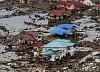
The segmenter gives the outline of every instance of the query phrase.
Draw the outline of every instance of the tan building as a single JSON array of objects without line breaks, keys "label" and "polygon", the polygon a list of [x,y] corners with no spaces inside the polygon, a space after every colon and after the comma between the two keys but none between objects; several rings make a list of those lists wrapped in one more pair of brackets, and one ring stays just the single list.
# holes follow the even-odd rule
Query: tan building
[{"label": "tan building", "polygon": [[23,4],[28,2],[26,1],[28,0],[19,0],[19,2]]},{"label": "tan building", "polygon": [[23,4],[26,3],[30,3],[32,1],[36,1],[34,0],[19,0],[19,2]]}]

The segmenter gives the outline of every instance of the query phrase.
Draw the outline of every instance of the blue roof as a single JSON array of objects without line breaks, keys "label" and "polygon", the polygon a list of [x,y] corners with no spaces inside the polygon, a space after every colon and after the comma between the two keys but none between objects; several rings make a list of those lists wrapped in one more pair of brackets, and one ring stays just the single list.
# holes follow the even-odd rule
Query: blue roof
[{"label": "blue roof", "polygon": [[51,49],[48,50],[44,51],[40,54],[45,55],[52,55],[56,53],[57,52]]},{"label": "blue roof", "polygon": [[61,39],[56,39],[52,41],[55,42],[67,42],[71,43],[71,40]]},{"label": "blue roof", "polygon": [[51,43],[46,44],[43,46],[41,47],[46,48],[65,48],[73,46],[75,43],[71,43],[69,40],[61,39],[57,39],[50,42]]},{"label": "blue roof", "polygon": [[56,27],[58,28],[54,28],[49,31],[50,33],[54,35],[54,34],[63,35],[70,34],[71,32],[71,30],[68,30],[60,28]]},{"label": "blue roof", "polygon": [[67,29],[74,29],[78,27],[74,24],[61,24],[56,27],[58,27],[64,29],[64,28]]}]

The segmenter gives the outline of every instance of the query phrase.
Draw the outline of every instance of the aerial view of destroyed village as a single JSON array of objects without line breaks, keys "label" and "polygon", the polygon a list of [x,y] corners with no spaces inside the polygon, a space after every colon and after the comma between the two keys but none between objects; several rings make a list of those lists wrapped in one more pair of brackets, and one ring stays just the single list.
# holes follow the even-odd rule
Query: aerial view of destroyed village
[{"label": "aerial view of destroyed village", "polygon": [[0,0],[0,72],[100,72],[100,0]]}]

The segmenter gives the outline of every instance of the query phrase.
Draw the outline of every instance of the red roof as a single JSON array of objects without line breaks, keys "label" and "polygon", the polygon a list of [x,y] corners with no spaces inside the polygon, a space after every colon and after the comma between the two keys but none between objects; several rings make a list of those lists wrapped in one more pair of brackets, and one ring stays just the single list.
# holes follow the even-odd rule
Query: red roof
[{"label": "red roof", "polygon": [[69,15],[71,14],[71,11],[69,9],[68,11],[64,9],[60,10],[54,10],[50,11],[50,15],[57,16],[61,16],[65,13]]},{"label": "red roof", "polygon": [[80,8],[86,6],[82,3],[77,1],[60,1],[59,0],[58,5],[71,6],[73,4],[74,4],[76,8]]},{"label": "red roof", "polygon": [[26,34],[31,35],[34,37],[35,35],[35,37],[39,35],[41,33],[33,31],[29,31],[27,32],[26,33]]},{"label": "red roof", "polygon": [[27,41],[32,40],[30,41],[36,40],[30,35],[26,34],[22,36],[22,40]]},{"label": "red roof", "polygon": [[77,1],[72,1],[72,2],[75,6],[76,8],[80,8],[85,6],[86,5],[82,3]]},{"label": "red roof", "polygon": [[31,40],[31,41],[35,40],[35,39],[40,33],[32,31],[29,31],[25,32],[19,35],[18,37],[23,39],[22,40],[28,41]]},{"label": "red roof", "polygon": [[73,5],[72,4],[72,2],[66,1],[60,1],[56,4],[60,5],[69,6]]},{"label": "red roof", "polygon": [[33,45],[39,47],[40,47],[44,45],[42,42],[37,42]]},{"label": "red roof", "polygon": [[53,10],[49,13],[54,16],[59,16],[63,15],[64,11],[62,10]]}]

